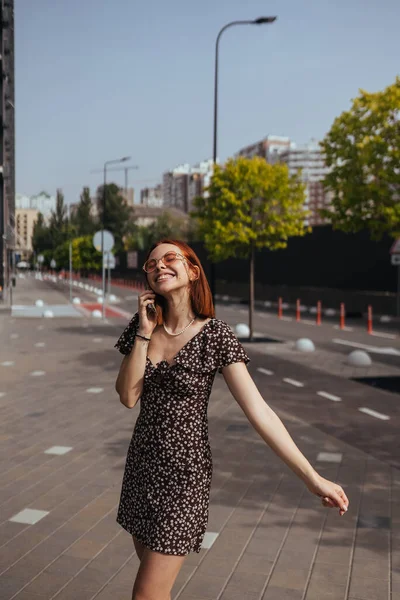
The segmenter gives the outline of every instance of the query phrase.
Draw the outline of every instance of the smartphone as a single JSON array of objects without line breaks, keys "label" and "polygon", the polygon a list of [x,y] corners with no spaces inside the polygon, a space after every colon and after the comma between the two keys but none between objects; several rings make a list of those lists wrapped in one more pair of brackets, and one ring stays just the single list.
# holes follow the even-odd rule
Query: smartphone
[{"label": "smartphone", "polygon": [[[156,313],[157,311],[154,303],[150,303],[152,304],[148,304],[146,308],[147,308],[147,310],[150,314],[152,313]],[[150,286],[146,285],[146,289],[151,290]]]}]

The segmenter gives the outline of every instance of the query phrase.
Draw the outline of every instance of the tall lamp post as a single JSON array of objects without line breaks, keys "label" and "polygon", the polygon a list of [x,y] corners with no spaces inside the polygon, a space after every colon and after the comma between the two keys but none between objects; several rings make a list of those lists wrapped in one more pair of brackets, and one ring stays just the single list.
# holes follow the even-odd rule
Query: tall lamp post
[{"label": "tall lamp post", "polygon": [[[276,15],[271,17],[260,17],[254,20],[240,20],[231,22],[225,25],[219,32],[216,40],[215,59],[214,91],[214,117],[213,140],[213,163],[215,167],[217,159],[217,130],[218,108],[218,77],[219,47],[220,38],[225,30],[233,26],[240,25],[260,25],[273,23],[277,19]],[[212,298],[215,306],[215,289],[216,285],[215,276],[215,264],[211,262],[210,278]]]},{"label": "tall lamp post", "polygon": [[104,164],[104,173],[103,196],[103,209],[101,235],[101,241],[102,263],[102,288],[103,294],[102,315],[103,321],[105,317],[105,271],[104,248],[104,233],[106,222],[106,188],[107,170],[107,166],[113,164],[117,164],[128,161],[131,157],[128,156],[117,159],[106,161]]}]

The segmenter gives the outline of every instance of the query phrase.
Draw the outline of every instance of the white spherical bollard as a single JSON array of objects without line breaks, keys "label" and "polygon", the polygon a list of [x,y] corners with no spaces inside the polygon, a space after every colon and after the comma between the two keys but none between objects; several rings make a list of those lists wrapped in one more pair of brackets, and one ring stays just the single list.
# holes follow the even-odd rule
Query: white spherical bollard
[{"label": "white spherical bollard", "polygon": [[46,318],[53,318],[54,316],[54,315],[53,311],[52,311],[48,309],[49,310],[45,310],[42,314],[43,317]]},{"label": "white spherical bollard", "polygon": [[43,300],[39,299],[37,301],[36,299],[35,305],[38,307],[43,307],[44,305],[44,304]]},{"label": "white spherical bollard", "polygon": [[96,309],[92,311],[92,317],[95,318],[101,318],[102,316],[102,312]]},{"label": "white spherical bollard", "polygon": [[118,298],[113,294],[112,293],[109,297],[109,301],[112,302],[117,302],[118,300]]},{"label": "white spherical bollard", "polygon": [[79,282],[78,285],[78,287],[83,288],[84,286],[85,285],[81,282]]},{"label": "white spherical bollard", "polygon": [[371,359],[367,352],[360,350],[355,350],[350,353],[347,358],[347,364],[357,367],[366,367],[371,365],[372,363]]},{"label": "white spherical bollard", "polygon": [[382,315],[379,320],[383,323],[388,323],[392,321],[390,320],[392,320],[390,316],[386,315]]},{"label": "white spherical bollard", "polygon": [[247,324],[242,323],[238,323],[235,328],[235,332],[238,337],[249,337],[250,333],[250,330]]},{"label": "white spherical bollard", "polygon": [[306,338],[302,338],[298,340],[297,340],[295,344],[295,348],[297,351],[304,352],[314,352],[315,348],[314,344],[310,339]]},{"label": "white spherical bollard", "polygon": [[88,284],[84,284],[84,288],[85,290],[89,290],[89,285]]},{"label": "white spherical bollard", "polygon": [[99,304],[103,304],[104,302],[104,297],[102,296],[98,296],[97,301]]},{"label": "white spherical bollard", "polygon": [[73,304],[80,304],[81,302],[80,298],[78,297],[74,297],[72,301]]}]

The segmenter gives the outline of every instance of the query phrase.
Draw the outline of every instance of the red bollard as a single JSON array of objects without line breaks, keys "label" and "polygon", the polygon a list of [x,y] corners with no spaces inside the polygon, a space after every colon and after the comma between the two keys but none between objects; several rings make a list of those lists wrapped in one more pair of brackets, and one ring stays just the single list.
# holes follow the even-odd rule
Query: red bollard
[{"label": "red bollard", "polygon": [[317,310],[316,323],[317,325],[321,325],[321,303],[319,300],[317,303]]},{"label": "red bollard", "polygon": [[280,296],[278,299],[278,318],[281,319],[283,314],[282,303],[282,299]]},{"label": "red bollard", "polygon": [[300,299],[297,299],[296,304],[296,321],[299,322],[300,322],[301,317],[300,314]]},{"label": "red bollard", "polygon": [[372,307],[370,304],[368,307],[368,326],[367,330],[368,334],[372,334],[373,330],[373,326]]},{"label": "red bollard", "polygon": [[346,304],[342,303],[340,305],[340,329],[345,329],[345,305]]}]

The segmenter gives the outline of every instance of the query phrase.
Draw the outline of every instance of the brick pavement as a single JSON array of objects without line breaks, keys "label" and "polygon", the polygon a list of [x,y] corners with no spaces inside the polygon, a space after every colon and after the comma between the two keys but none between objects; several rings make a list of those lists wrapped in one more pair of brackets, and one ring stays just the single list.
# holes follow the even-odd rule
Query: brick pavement
[{"label": "brick pavement", "polygon": [[[106,324],[79,319],[12,319],[0,317],[1,348],[0,363],[15,363],[0,367],[0,434],[1,460],[0,587],[2,600],[51,600],[129,599],[138,563],[130,536],[115,523],[115,515],[126,451],[138,410],[129,411],[120,405],[113,389],[120,356],[111,346],[124,325],[122,321]],[[208,531],[218,534],[211,548],[188,556],[178,578],[171,597],[183,600],[294,600],[376,600],[400,597],[400,471],[315,428],[291,412],[274,406],[303,452],[324,476],[340,481],[351,498],[350,512],[341,519],[334,511],[324,510],[317,500],[260,439],[228,392],[221,376],[217,377],[210,403],[209,418],[214,467]],[[32,526],[8,520],[27,507],[49,513]],[[71,447],[65,455],[53,455],[44,453],[52,446]],[[282,386],[280,396],[293,393]]]}]

